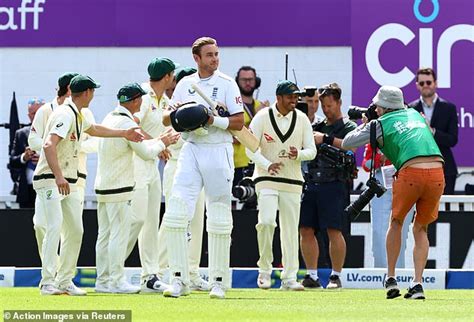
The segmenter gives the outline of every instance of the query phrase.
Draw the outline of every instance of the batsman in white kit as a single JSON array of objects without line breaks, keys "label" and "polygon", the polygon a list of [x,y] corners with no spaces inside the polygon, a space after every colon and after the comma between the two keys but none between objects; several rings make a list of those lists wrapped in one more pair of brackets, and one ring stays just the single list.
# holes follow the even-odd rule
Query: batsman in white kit
[{"label": "batsman in white kit", "polygon": [[[176,142],[180,135],[169,131],[157,138],[140,142],[130,142],[122,138],[104,138],[100,140],[98,155],[98,170],[95,185],[95,191],[97,195],[98,207],[98,223],[99,229],[96,247],[96,257],[97,275],[95,291],[99,293],[138,293],[141,288],[125,282],[124,266],[131,227],[133,214],[131,202],[135,184],[135,180],[132,166],[134,153],[144,160],[154,160],[168,145]],[[136,82],[124,86],[120,89],[117,95],[120,105],[106,116],[102,124],[115,129],[127,129],[136,125],[132,114],[138,111],[142,102],[142,96],[147,93]]]},{"label": "batsman in white kit", "polygon": [[[178,83],[172,98],[173,103],[198,102],[163,114],[164,125],[172,125],[176,129],[182,126],[184,143],[179,158],[170,199],[163,219],[163,223],[167,237],[169,265],[172,280],[169,288],[163,292],[165,297],[178,297],[189,294],[188,250],[186,236],[186,230],[193,215],[197,199],[204,185],[206,195],[207,223],[209,254],[209,281],[211,298],[224,298],[226,288],[229,283],[230,249],[230,237],[232,229],[231,196],[231,189],[233,178],[233,137],[227,130],[241,130],[244,122],[242,101],[238,87],[233,79],[218,71],[219,60],[217,43],[214,39],[207,37],[196,39],[192,48],[193,56],[198,68],[198,72],[184,78]],[[195,92],[192,86],[197,84],[212,101],[219,102],[220,117],[210,114],[209,104]],[[202,120],[204,127],[194,127],[192,123],[196,119]],[[206,118],[201,119],[200,107],[203,107]]]},{"label": "batsman in white kit", "polygon": [[[77,75],[70,81],[71,98],[66,99],[64,103],[53,112],[49,119],[41,155],[34,176],[33,186],[37,193],[37,207],[41,209],[46,219],[46,231],[42,248],[42,276],[40,287],[42,295],[57,295],[65,293],[71,295],[87,295],[86,291],[77,288],[71,281],[75,274],[76,266],[82,240],[83,229],[82,222],[82,207],[83,199],[77,188],[79,162],[78,157],[85,131],[92,136],[113,137],[124,137],[130,140],[139,141],[143,139],[143,135],[138,132],[133,127],[127,130],[115,130],[102,126],[88,123],[86,119],[82,117],[81,110],[89,105],[94,96],[94,90],[101,86],[87,76]],[[61,244],[58,267],[57,251],[61,239]]]}]

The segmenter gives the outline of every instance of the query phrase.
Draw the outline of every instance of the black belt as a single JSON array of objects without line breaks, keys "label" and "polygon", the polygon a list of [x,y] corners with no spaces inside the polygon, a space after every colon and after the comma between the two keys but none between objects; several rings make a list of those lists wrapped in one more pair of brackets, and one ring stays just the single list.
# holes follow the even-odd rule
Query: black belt
[{"label": "black belt", "polygon": [[[45,173],[47,174],[36,175],[33,177],[33,181],[36,181],[44,179],[55,179],[55,178],[54,174],[53,174]],[[72,184],[76,183],[78,179],[79,178],[65,178],[65,180]]]}]

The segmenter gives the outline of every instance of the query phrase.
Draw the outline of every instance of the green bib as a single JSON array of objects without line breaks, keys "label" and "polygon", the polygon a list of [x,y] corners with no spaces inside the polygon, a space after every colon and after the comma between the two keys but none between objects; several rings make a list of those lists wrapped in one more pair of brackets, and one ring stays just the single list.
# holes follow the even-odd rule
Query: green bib
[{"label": "green bib", "polygon": [[407,161],[417,157],[442,156],[433,136],[421,114],[411,108],[386,113],[377,120],[381,123],[384,145],[381,149],[386,156],[393,164],[398,171]]}]

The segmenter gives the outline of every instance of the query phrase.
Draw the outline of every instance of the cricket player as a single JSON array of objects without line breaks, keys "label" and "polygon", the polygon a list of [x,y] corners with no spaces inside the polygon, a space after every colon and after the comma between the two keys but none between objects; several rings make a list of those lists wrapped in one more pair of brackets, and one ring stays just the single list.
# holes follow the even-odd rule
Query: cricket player
[{"label": "cricket player", "polygon": [[[131,203],[135,182],[132,166],[133,153],[144,160],[155,160],[159,153],[163,151],[168,145],[177,142],[179,134],[168,131],[157,138],[136,143],[128,141],[123,138],[106,138],[100,139],[98,158],[98,170],[95,185],[98,203],[98,224],[99,228],[96,251],[97,277],[95,291],[101,293],[138,293],[140,288],[127,283],[125,279],[124,267],[133,214]],[[120,89],[117,95],[120,105],[113,111],[106,116],[102,124],[108,127],[118,129],[127,129],[134,126],[133,114],[139,111],[143,96],[147,93],[135,82],[124,86]]]},{"label": "cricket player", "polygon": [[299,238],[298,229],[302,189],[304,182],[301,170],[301,161],[312,160],[316,155],[316,148],[313,137],[312,128],[308,118],[303,112],[295,109],[298,100],[299,88],[290,81],[283,81],[278,84],[276,91],[277,100],[273,105],[258,112],[250,124],[250,128],[256,137],[260,139],[260,149],[254,153],[246,149],[247,154],[256,164],[254,179],[258,196],[258,223],[256,227],[260,258],[257,263],[259,267],[258,286],[263,289],[271,288],[271,278],[273,255],[273,238],[276,225],[276,216],[279,209],[280,234],[283,266],[281,290],[301,291],[305,289],[297,280],[297,274],[299,267],[299,257],[298,246]]},{"label": "cricket player", "polygon": [[[81,110],[89,105],[94,95],[94,91],[101,86],[89,77],[77,74],[70,82],[71,98],[67,98],[50,116],[47,127],[43,146],[39,161],[34,173],[33,186],[37,193],[37,206],[44,214],[46,221],[46,231],[42,248],[42,278],[40,284],[40,294],[45,295],[57,295],[65,293],[71,295],[87,295],[86,291],[77,288],[71,280],[74,276],[82,239],[83,230],[82,221],[82,199],[77,189],[78,171],[79,164],[78,155],[85,132],[93,136],[112,137],[124,137],[133,141],[141,141],[144,136],[133,127],[127,130],[116,130],[99,125],[91,124],[81,115]],[[57,252],[61,237],[61,244],[58,267]]]},{"label": "cricket player", "polygon": [[[138,155],[134,156],[134,169],[136,186],[133,195],[132,202],[133,214],[132,225],[127,250],[127,257],[131,252],[138,238],[138,243],[141,265],[142,265],[141,284],[142,292],[163,292],[167,286],[158,277],[159,266],[158,251],[159,245],[158,241],[159,221],[162,191],[161,186],[161,180],[157,165],[157,158],[144,160]],[[169,101],[164,92],[172,84],[174,77],[175,64],[170,58],[154,58],[148,65],[149,83],[141,85],[148,91],[143,97],[140,109],[134,116],[144,131],[150,136],[146,138],[158,138],[165,129],[162,122],[162,110],[169,105]]]},{"label": "cricket player", "polygon": [[[62,105],[65,99],[70,96],[69,86],[71,79],[79,74],[76,73],[69,73],[69,72],[61,75],[58,80],[57,97],[50,102],[46,103],[38,109],[32,122],[31,130],[28,139],[28,144],[32,150],[40,152],[42,148],[47,123],[51,114],[58,106]],[[33,221],[36,239],[37,240],[39,256],[42,257],[42,246],[45,234],[46,227],[46,223],[44,214],[38,206],[35,206],[35,213],[33,217]]]},{"label": "cricket player", "polygon": [[[204,222],[205,199],[204,190],[202,190],[198,198],[193,218],[190,223],[189,230],[189,263],[190,285],[190,290],[207,291],[209,288],[208,282],[201,277],[199,271],[199,267],[201,256],[203,234]],[[169,205],[173,180],[176,172],[178,156],[184,142],[181,138],[177,143],[169,146],[168,148],[171,154],[165,166],[163,176],[163,190],[165,198],[165,204]],[[159,277],[162,278],[168,269],[168,258],[166,244],[165,230],[161,224],[158,237],[159,241],[158,255],[159,257],[159,268],[160,266]],[[188,76],[197,72],[195,68],[180,68],[175,75],[176,84],[180,82],[183,77]]]},{"label": "cricket player", "polygon": [[[206,195],[207,225],[209,252],[209,278],[211,298],[225,298],[225,289],[229,283],[230,239],[232,228],[231,199],[231,187],[234,173],[233,164],[232,136],[227,129],[241,130],[243,126],[243,110],[242,101],[238,87],[234,80],[218,70],[219,62],[219,53],[216,40],[208,37],[203,37],[196,40],[192,47],[193,58],[197,64],[198,72],[184,78],[178,83],[172,98],[173,103],[194,101],[205,106],[210,106],[190,86],[196,84],[213,100],[219,103],[222,116],[208,116],[207,129],[202,128],[183,134],[184,143],[180,153],[170,198],[164,216],[163,223],[167,236],[169,266],[172,277],[172,284],[163,294],[167,297],[177,297],[189,294],[188,250],[186,238],[186,231],[188,224],[192,219],[199,194],[204,186]],[[170,111],[163,115],[164,125],[171,125]]]}]

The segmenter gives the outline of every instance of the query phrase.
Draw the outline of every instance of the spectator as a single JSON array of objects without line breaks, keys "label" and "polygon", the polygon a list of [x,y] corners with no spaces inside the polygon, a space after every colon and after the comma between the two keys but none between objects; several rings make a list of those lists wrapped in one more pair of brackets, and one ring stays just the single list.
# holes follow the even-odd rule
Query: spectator
[{"label": "spectator", "polygon": [[[10,169],[18,169],[19,173],[19,177],[17,198],[20,208],[34,208],[36,194],[33,188],[33,174],[39,158],[39,153],[35,150],[30,148],[28,142],[28,137],[32,126],[30,125],[16,131],[14,140],[10,155]],[[37,99],[35,98],[28,101],[28,116],[30,120],[30,124],[32,122],[37,111],[44,103],[44,99]]]},{"label": "spectator", "polygon": [[437,80],[435,71],[431,68],[422,68],[417,71],[416,78],[416,86],[420,94],[420,98],[410,103],[408,106],[414,108],[424,116],[434,136],[434,138],[443,156],[444,162],[444,173],[446,185],[444,193],[449,195],[454,194],[455,184],[458,172],[457,166],[451,149],[458,143],[458,123],[456,106],[438,96],[436,92],[437,88]]}]

